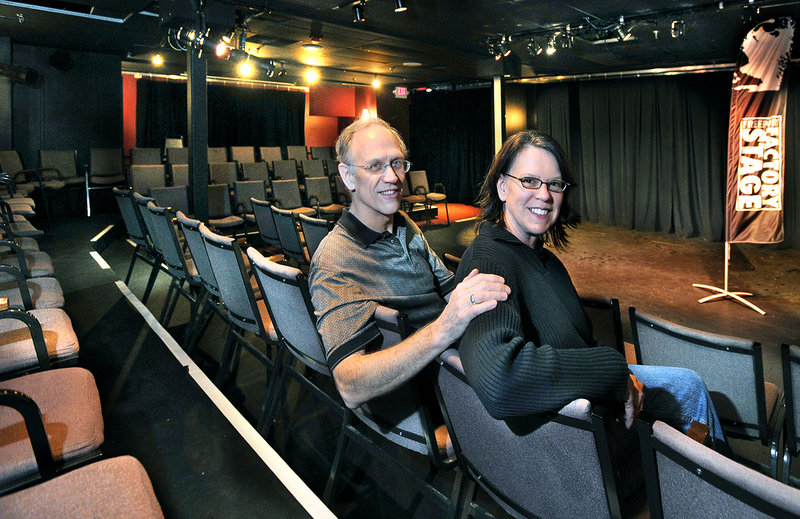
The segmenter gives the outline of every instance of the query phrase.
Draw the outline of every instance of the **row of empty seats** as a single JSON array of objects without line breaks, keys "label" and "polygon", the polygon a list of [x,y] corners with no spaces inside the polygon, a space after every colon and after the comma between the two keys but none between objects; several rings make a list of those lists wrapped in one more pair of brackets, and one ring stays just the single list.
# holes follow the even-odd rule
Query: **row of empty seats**
[{"label": "row of empty seats", "polygon": [[[335,156],[332,146],[312,146],[308,148],[302,145],[290,145],[288,146],[247,146],[209,147],[207,152],[208,162],[236,162],[240,163],[261,162],[272,162],[278,160],[294,160],[298,162],[310,159],[320,160],[325,159],[333,159]],[[184,147],[181,140],[178,142],[166,143],[164,150],[160,148],[151,148],[135,147],[130,150],[130,164],[140,164],[151,165],[169,162],[176,164],[188,163],[188,148]]]},{"label": "row of empty seats", "polygon": [[12,209],[11,197],[0,200],[0,259],[0,426],[0,514],[4,517],[98,517],[113,516],[136,517],[163,517],[146,472],[138,461],[128,456],[98,461],[104,439],[104,429],[100,399],[93,375],[88,370],[78,367],[79,344],[70,319],[63,309],[64,297],[49,255],[40,250],[36,239],[44,234]]},{"label": "row of empty seats", "polygon": [[[128,181],[124,167],[121,148],[90,148],[89,153],[89,164],[79,165],[76,150],[41,150],[39,154],[39,168],[24,168],[17,152],[13,150],[0,151],[0,171],[9,175],[14,183],[13,189],[16,193],[26,196],[34,194],[40,196],[45,206],[46,213],[49,219],[52,210],[51,205],[55,196],[66,189],[81,190],[85,195],[87,216],[91,216],[91,195],[92,191],[109,189],[116,185],[123,185]],[[67,200],[71,205],[71,200],[68,196]],[[9,193],[8,188],[3,191]]]}]

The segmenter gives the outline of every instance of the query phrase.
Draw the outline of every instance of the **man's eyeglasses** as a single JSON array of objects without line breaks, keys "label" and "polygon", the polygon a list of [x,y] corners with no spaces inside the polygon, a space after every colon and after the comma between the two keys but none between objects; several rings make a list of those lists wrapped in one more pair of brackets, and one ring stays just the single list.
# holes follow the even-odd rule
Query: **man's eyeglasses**
[{"label": "man's eyeglasses", "polygon": [[387,167],[391,167],[396,174],[402,174],[408,172],[411,166],[411,162],[406,160],[396,159],[387,164],[382,162],[375,162],[364,165],[347,164],[348,166],[359,167],[371,173],[380,174],[384,172]]},{"label": "man's eyeglasses", "polygon": [[563,193],[570,185],[569,183],[563,180],[552,180],[546,182],[537,177],[525,177],[521,178],[505,173],[504,174],[519,181],[524,188],[531,190],[539,189],[542,185],[546,185],[549,192],[554,193]]}]

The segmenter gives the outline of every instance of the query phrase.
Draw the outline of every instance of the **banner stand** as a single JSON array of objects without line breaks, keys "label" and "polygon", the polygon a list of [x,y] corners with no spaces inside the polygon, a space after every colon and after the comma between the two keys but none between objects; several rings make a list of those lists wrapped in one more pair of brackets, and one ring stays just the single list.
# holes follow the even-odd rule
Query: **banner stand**
[{"label": "banner stand", "polygon": [[702,304],[702,303],[719,300],[725,298],[730,298],[750,308],[763,316],[767,313],[754,304],[744,299],[742,296],[752,296],[752,293],[744,292],[730,292],[728,289],[728,276],[730,256],[730,242],[726,241],[725,246],[724,288],[708,285],[695,283],[691,286],[711,291],[709,292],[716,292],[697,301]]}]

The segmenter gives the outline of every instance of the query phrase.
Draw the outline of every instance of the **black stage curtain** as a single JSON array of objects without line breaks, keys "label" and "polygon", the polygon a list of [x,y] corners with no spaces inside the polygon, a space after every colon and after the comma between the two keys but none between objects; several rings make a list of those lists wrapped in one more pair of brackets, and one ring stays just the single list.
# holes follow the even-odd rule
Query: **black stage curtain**
[{"label": "black stage curtain", "polygon": [[578,185],[572,202],[586,220],[637,230],[669,232],[684,236],[700,236],[713,240],[722,240],[724,224],[724,192],[731,74],[713,74],[609,80],[537,86],[533,95],[536,126],[553,134],[569,151],[573,164],[573,175]]},{"label": "black stage curtain", "polygon": [[[301,145],[305,143],[304,132],[305,92],[283,91],[254,87],[209,84],[207,88],[208,106],[208,130],[209,146],[224,146],[249,145],[256,146]],[[141,147],[162,147],[165,137],[175,135],[187,136],[186,83],[146,80],[137,81],[137,145]]]},{"label": "black stage curtain", "polygon": [[413,163],[412,169],[426,169],[429,184],[433,189],[433,183],[440,182],[446,186],[448,201],[471,204],[475,202],[481,182],[493,157],[492,120],[492,95],[489,87],[451,92],[412,93],[410,97],[410,159]]}]

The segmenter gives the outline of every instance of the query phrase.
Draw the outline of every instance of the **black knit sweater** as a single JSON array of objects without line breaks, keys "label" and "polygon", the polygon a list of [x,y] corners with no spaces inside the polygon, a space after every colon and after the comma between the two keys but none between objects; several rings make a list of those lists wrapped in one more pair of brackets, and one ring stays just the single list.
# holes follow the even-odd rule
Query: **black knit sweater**
[{"label": "black knit sweater", "polygon": [[479,227],[479,234],[463,256],[456,278],[459,283],[474,267],[483,273],[493,273],[502,276],[511,290],[508,301],[500,302],[496,308],[473,319],[460,342],[459,350],[467,378],[490,414],[499,419],[535,413],[554,412],[576,398],[621,403],[624,399],[629,370],[624,357],[609,347],[596,347],[591,335],[591,327],[569,275],[560,260],[550,251],[542,248],[531,249],[506,230],[485,222]]}]

